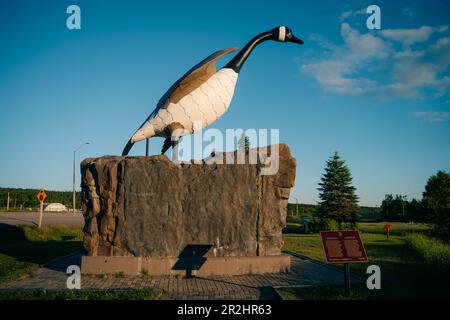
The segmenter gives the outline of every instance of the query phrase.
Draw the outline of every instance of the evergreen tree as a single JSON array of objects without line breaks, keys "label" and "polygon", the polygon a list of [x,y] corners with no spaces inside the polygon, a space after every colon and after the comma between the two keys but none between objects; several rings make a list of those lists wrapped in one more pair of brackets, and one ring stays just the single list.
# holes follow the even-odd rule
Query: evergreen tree
[{"label": "evergreen tree", "polygon": [[250,143],[248,135],[247,137],[246,135],[244,140],[245,144],[245,150],[248,151],[249,151],[250,147]]},{"label": "evergreen tree", "polygon": [[243,132],[238,142],[238,150],[241,151],[248,151],[250,148],[250,144],[249,137],[245,136],[245,135]]},{"label": "evergreen tree", "polygon": [[355,193],[356,189],[352,185],[352,177],[349,168],[341,158],[337,152],[335,152],[334,156],[327,161],[325,171],[319,184],[319,196],[321,200],[319,203],[319,211],[322,221],[327,222],[333,220],[337,222],[339,230],[344,222],[349,222],[352,226],[356,223],[356,219],[358,204],[358,198]]}]

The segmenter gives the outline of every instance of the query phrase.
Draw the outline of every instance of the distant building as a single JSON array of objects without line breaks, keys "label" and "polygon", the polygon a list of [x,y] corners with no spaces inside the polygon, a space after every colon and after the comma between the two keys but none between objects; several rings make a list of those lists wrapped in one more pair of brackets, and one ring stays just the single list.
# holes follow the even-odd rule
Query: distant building
[{"label": "distant building", "polygon": [[45,206],[44,211],[49,212],[60,212],[67,211],[67,207],[64,205],[60,203],[51,203]]}]

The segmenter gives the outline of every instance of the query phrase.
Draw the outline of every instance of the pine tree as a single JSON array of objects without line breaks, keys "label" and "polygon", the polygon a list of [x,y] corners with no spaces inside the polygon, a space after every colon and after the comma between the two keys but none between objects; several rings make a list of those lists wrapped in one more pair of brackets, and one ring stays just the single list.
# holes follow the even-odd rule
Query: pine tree
[{"label": "pine tree", "polygon": [[243,132],[238,142],[238,150],[241,151],[248,151],[250,148],[250,144],[249,137],[245,136],[245,135]]},{"label": "pine tree", "polygon": [[244,140],[245,144],[245,150],[248,151],[249,151],[250,147],[250,143],[248,135],[247,137],[246,135]]},{"label": "pine tree", "polygon": [[327,161],[325,171],[319,184],[319,196],[321,200],[319,204],[319,211],[322,221],[327,222],[333,220],[337,222],[340,230],[342,223],[347,222],[354,226],[356,221],[356,217],[358,202],[358,196],[355,194],[356,188],[352,186],[352,177],[349,168],[341,158],[337,151],[336,153]]}]

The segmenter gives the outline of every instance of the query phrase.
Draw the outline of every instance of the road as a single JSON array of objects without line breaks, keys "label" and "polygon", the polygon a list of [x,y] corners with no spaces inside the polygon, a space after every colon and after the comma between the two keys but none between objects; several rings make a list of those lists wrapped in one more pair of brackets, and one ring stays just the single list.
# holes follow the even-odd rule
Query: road
[{"label": "road", "polygon": [[[61,225],[80,226],[80,227],[84,225],[84,220],[83,216],[81,212],[77,213],[67,212],[59,213],[55,213],[43,212],[43,225]],[[38,220],[38,212],[0,212],[0,224],[19,225],[36,225]]]}]

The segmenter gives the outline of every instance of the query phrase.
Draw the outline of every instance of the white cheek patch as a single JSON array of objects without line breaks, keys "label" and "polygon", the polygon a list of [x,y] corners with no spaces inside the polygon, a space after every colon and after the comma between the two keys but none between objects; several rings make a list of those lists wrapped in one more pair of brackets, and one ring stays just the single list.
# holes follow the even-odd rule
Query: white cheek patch
[{"label": "white cheek patch", "polygon": [[286,27],[283,26],[279,28],[279,34],[278,39],[279,41],[283,41],[283,42],[285,41],[286,31]]}]

